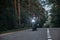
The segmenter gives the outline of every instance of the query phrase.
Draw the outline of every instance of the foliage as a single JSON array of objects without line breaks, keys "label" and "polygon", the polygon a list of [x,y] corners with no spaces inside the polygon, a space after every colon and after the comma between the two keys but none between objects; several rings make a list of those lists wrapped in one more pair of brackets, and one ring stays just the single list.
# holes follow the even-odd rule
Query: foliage
[{"label": "foliage", "polygon": [[50,0],[50,1],[53,5],[51,12],[52,12],[51,17],[52,17],[51,22],[51,26],[54,27],[60,27],[60,2],[59,4],[60,0],[52,0],[54,1]]},{"label": "foliage", "polygon": [[4,31],[9,30],[16,28],[15,25],[16,27],[15,20],[15,16],[14,12],[13,1],[11,0],[0,0],[0,31]]},{"label": "foliage", "polygon": [[[6,31],[6,30],[12,30],[12,29],[15,29],[18,28],[18,26],[16,27],[17,24],[16,24],[16,20],[18,20],[18,18],[16,18],[15,9],[14,9],[14,0],[0,0],[0,32],[2,32],[2,31]],[[45,19],[44,9],[42,7],[41,4],[39,4],[39,2],[37,0],[20,0],[20,3],[21,3],[20,6],[21,7],[21,12],[20,13],[22,14],[20,16],[21,16],[21,24],[24,24],[22,25],[23,27],[25,26],[26,27],[28,28],[28,27],[31,27],[31,24],[29,23],[29,18],[32,17],[33,14],[34,14],[39,17],[40,20],[41,19],[41,22],[40,22],[42,26],[45,21],[44,19]],[[17,4],[18,5],[18,3]],[[18,7],[18,6],[17,6]],[[18,10],[17,10],[18,11]],[[24,25],[24,26],[23,25]]]},{"label": "foliage", "polygon": [[26,23],[27,21],[30,22],[28,21],[30,16],[31,18],[33,15],[34,14],[39,17],[39,18],[41,22],[40,23],[42,26],[45,21],[45,16],[44,11],[45,11],[42,7],[40,3],[36,0],[21,0],[21,23]]}]

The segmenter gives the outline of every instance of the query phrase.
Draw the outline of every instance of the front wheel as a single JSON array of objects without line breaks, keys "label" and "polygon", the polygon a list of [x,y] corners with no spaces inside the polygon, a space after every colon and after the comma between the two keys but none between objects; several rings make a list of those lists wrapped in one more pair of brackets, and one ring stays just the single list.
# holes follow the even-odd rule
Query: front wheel
[{"label": "front wheel", "polygon": [[32,28],[32,31],[37,31],[37,28]]}]

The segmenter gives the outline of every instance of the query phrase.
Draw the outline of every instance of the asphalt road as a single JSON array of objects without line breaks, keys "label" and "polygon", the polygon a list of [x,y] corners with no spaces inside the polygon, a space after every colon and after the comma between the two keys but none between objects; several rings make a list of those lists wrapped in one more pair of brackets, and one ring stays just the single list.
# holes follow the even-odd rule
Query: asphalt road
[{"label": "asphalt road", "polygon": [[38,28],[37,31],[33,31],[30,29],[25,30],[23,31],[13,32],[4,34],[0,34],[0,40],[59,40],[60,38],[60,29],[52,28],[54,29],[50,28],[51,29],[47,28]]},{"label": "asphalt road", "polygon": [[50,28],[50,33],[53,40],[60,40],[60,28]]}]

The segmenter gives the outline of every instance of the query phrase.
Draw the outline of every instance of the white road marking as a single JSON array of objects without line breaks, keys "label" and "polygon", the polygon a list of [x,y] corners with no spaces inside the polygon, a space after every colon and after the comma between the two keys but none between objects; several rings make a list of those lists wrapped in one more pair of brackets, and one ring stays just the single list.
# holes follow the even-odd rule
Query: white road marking
[{"label": "white road marking", "polygon": [[51,38],[51,36],[48,28],[47,30],[47,34],[48,38]]},{"label": "white road marking", "polygon": [[47,27],[47,34],[48,40],[52,40],[49,29]]}]

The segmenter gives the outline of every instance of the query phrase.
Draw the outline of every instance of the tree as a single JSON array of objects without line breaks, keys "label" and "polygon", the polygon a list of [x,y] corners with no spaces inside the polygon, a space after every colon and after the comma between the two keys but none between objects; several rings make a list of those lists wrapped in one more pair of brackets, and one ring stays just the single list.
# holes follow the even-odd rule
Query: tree
[{"label": "tree", "polygon": [[26,23],[26,18],[27,20],[29,16],[30,17],[34,14],[39,17],[39,18],[41,22],[40,22],[42,26],[45,21],[45,13],[44,15],[45,10],[43,9],[41,5],[38,1],[39,0],[21,0],[21,23],[24,23],[22,22]]},{"label": "tree", "polygon": [[15,19],[16,21],[15,16],[14,5],[14,1],[12,0],[0,0],[0,14],[1,12],[0,17],[0,31],[2,31],[14,29],[17,27],[15,27],[16,25]]},{"label": "tree", "polygon": [[52,17],[51,22],[51,26],[54,27],[60,27],[60,2],[59,4],[60,0],[50,0],[50,3],[54,4],[53,5],[51,12],[52,12],[51,17]]}]

